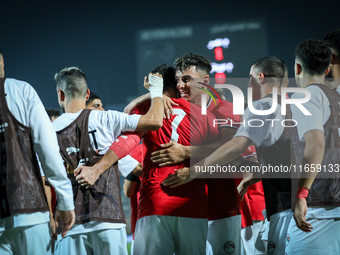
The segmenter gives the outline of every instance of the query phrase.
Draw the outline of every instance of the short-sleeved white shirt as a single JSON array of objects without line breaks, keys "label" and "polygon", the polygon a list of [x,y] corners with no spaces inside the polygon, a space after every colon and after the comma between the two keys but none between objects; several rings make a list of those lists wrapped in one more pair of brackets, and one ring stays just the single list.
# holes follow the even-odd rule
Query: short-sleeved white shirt
[{"label": "short-sleeved white shirt", "polygon": [[[244,118],[243,116],[244,122],[240,126],[237,132],[234,137],[243,136],[249,138],[252,142],[251,144],[259,147],[261,146],[268,147],[276,143],[276,142],[280,137],[283,134],[284,126],[280,123],[284,120],[281,114],[281,108],[279,104],[278,105],[273,113],[268,115],[258,115],[250,112],[249,107],[245,110]],[[253,103],[254,108],[258,110],[269,110],[272,106],[272,97],[266,97],[254,102]],[[260,126],[263,121],[263,126],[259,127],[251,127],[254,126]]]},{"label": "short-sleeved white shirt", "polygon": [[[319,130],[324,131],[323,127],[329,118],[331,113],[330,108],[330,104],[328,99],[324,92],[317,86],[311,86],[305,87],[311,94],[311,99],[307,102],[302,105],[312,114],[310,115],[304,115],[300,109],[294,105],[291,105],[292,114],[292,118],[298,121],[297,127],[299,138],[299,140],[303,142],[305,141],[304,136],[305,133],[312,130]],[[305,95],[300,93],[295,93],[292,95],[292,99],[297,99],[306,97]]]},{"label": "short-sleeved white shirt", "polygon": [[[109,110],[107,111],[100,111],[92,110],[89,116],[88,128],[91,144],[95,151],[101,155],[105,154],[115,140],[122,132],[131,131],[135,131],[140,117],[142,115],[130,115],[116,111]],[[56,131],[60,130],[71,124],[79,115],[83,111],[81,110],[76,113],[64,113],[52,123]]]}]

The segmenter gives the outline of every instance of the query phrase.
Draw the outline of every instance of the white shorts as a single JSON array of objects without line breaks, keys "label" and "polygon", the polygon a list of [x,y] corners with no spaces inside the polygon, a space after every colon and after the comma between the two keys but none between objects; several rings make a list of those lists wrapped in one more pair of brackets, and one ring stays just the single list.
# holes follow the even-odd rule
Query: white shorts
[{"label": "white shorts", "polygon": [[222,255],[229,254],[233,254],[237,255],[241,254],[241,215],[234,216],[222,219],[209,221],[208,235],[207,242],[208,240],[207,249],[207,254],[211,255],[224,254]]},{"label": "white shorts", "polygon": [[133,255],[174,255],[172,254],[181,255],[206,255],[206,242],[208,226],[208,219],[201,219],[182,217],[168,216],[152,215],[143,217],[137,220],[135,232]]},{"label": "white shorts", "polygon": [[242,248],[241,249],[241,255],[266,255],[267,253],[267,242],[263,240],[262,241],[262,236],[265,231],[265,227],[266,225],[265,221],[258,221],[254,220],[252,225],[241,229],[241,244]]},{"label": "white shorts", "polygon": [[253,226],[254,225],[252,225],[241,229],[241,255],[253,255],[254,253],[254,248],[255,250],[254,243]]},{"label": "white shorts", "polygon": [[255,255],[266,254],[267,254],[267,246],[268,242],[267,239],[264,239],[263,236],[266,232],[270,232],[266,230],[267,226],[269,228],[269,225],[267,225],[267,220],[262,220],[264,221],[253,221],[253,225],[252,227],[254,235],[254,241],[255,251]]},{"label": "white shorts", "polygon": [[52,254],[51,248],[52,246],[52,240],[50,235],[50,231],[49,222],[40,224],[26,227],[18,227],[0,232],[0,254],[5,255],[38,254],[42,254],[47,255]]},{"label": "white shorts", "polygon": [[82,234],[76,234],[67,236],[59,240],[59,235],[58,237],[58,241],[56,241],[54,255],[63,255],[86,254],[88,255],[93,254],[117,255],[116,254],[122,255],[126,255],[128,254],[127,250],[126,231],[125,227],[119,229],[111,229],[99,230]]},{"label": "white shorts", "polygon": [[293,212],[289,209],[275,214],[270,217],[270,224],[268,236],[268,240],[267,253],[270,255],[281,255],[285,254],[285,249],[288,244],[289,246],[290,239],[289,235],[287,235],[289,225],[293,215]]},{"label": "white shorts", "polygon": [[263,231],[264,230],[262,234],[261,240],[267,242],[268,242],[268,237],[270,225],[270,223],[267,219],[266,217],[265,224],[263,227]]},{"label": "white shorts", "polygon": [[311,223],[313,228],[311,232],[307,233],[297,228],[296,224],[294,219],[292,219],[288,229],[288,235],[290,236],[290,240],[289,244],[286,248],[286,254],[291,255],[299,254],[300,255],[340,255],[340,218],[326,219],[315,219],[313,213],[308,212],[306,216],[307,222]]}]

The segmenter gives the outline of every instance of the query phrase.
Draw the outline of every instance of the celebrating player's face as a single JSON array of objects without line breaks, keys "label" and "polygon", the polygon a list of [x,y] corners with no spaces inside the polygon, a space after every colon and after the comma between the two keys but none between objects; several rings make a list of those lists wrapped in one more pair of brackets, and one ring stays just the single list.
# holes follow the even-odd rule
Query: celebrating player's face
[{"label": "celebrating player's face", "polygon": [[181,71],[177,70],[176,73],[176,77],[177,89],[181,98],[194,103],[199,103],[201,99],[201,94],[206,93],[202,90],[197,88],[203,88],[202,84],[204,81],[202,77],[198,71],[196,70],[196,66],[191,66],[189,70]]},{"label": "celebrating player's face", "polygon": [[98,110],[105,111],[103,107],[103,105],[100,99],[94,99],[93,101],[89,103],[86,107],[87,109]]}]

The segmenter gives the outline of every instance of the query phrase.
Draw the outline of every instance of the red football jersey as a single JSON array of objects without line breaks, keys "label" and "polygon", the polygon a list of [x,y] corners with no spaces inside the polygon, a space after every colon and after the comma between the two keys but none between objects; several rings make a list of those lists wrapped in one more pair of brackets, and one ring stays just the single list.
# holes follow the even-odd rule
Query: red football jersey
[{"label": "red football jersey", "polygon": [[[218,179],[207,179],[208,192],[209,204],[209,220],[216,220],[231,217],[239,214],[238,208],[240,203],[240,199],[234,179],[230,178],[226,178],[224,179],[220,178]],[[230,102],[223,100],[221,105],[218,101],[216,105],[211,101],[208,105],[207,112],[211,113],[218,119],[228,120],[228,123],[219,125],[219,128],[226,127],[231,128],[230,123],[230,119],[234,122],[240,122],[240,115],[233,115],[233,106]],[[233,124],[232,128],[237,128],[240,126]]]},{"label": "red football jersey", "polygon": [[[145,153],[143,150],[143,167],[141,189],[140,187],[141,196],[139,202],[139,209],[138,218],[150,215],[162,215],[197,218],[207,218],[207,209],[208,207],[205,189],[205,179],[197,178],[190,182],[175,188],[166,187],[161,184],[164,179],[176,171],[173,170],[191,166],[189,160],[177,164],[164,167],[160,167],[152,162],[150,158],[152,152],[162,149],[159,145],[174,141],[186,146],[212,143],[219,136],[217,127],[212,126],[214,117],[210,114],[204,115],[201,114],[201,108],[182,99],[171,99],[180,105],[177,107],[173,107],[175,114],[170,120],[164,119],[162,128],[155,131],[147,132],[143,139]],[[148,110],[150,106],[150,101],[138,105],[130,112],[137,114],[145,114]]]}]

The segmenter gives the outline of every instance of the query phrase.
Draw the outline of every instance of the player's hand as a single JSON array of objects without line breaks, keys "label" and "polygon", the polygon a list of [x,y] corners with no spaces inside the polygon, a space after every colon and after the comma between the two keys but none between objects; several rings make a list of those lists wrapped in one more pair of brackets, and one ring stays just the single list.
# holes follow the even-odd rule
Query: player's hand
[{"label": "player's hand", "polygon": [[307,222],[305,217],[307,213],[307,203],[305,199],[297,198],[296,199],[294,214],[294,217],[297,227],[303,231],[309,233],[307,232],[311,232],[311,228],[312,230],[313,228],[310,223]]},{"label": "player's hand", "polygon": [[50,211],[50,234],[52,239],[57,240],[56,226],[53,216],[53,215]]},{"label": "player's hand", "polygon": [[87,166],[81,166],[74,170],[74,175],[76,178],[76,179],[81,186],[85,186],[86,188],[87,189],[93,186],[96,181],[99,177],[100,174],[94,166],[91,167]]},{"label": "player's hand", "polygon": [[189,167],[185,167],[181,169],[176,169],[174,174],[172,174],[165,179],[162,183],[165,186],[170,186],[170,188],[174,188],[178,186],[182,185],[189,182],[193,180],[194,179],[190,178],[190,169]]},{"label": "player's hand", "polygon": [[170,119],[172,114],[173,116],[174,114],[174,112],[172,106],[178,106],[178,104],[174,102],[171,98],[163,94],[164,111],[164,116],[165,114],[164,118]]},{"label": "player's hand", "polygon": [[161,144],[161,147],[165,148],[163,150],[159,150],[152,153],[151,154],[151,159],[153,163],[159,163],[159,166],[165,166],[173,164],[182,162],[183,161],[187,158],[187,151],[185,150],[185,146],[182,145],[175,142],[171,142],[166,144]]},{"label": "player's hand", "polygon": [[[145,76],[144,79],[144,87],[149,90],[150,90],[150,89],[151,83],[150,85],[148,76]],[[158,73],[149,73],[149,75],[153,75],[163,79],[162,75],[157,72]]]},{"label": "player's hand", "polygon": [[149,90],[150,85],[149,82],[148,76],[145,76],[144,79],[144,87]]},{"label": "player's hand", "polygon": [[62,230],[61,234],[63,238],[65,237],[67,233],[75,223],[75,214],[74,210],[67,211],[63,211],[58,209],[56,209],[55,214],[55,227],[58,228],[62,223]]},{"label": "player's hand", "polygon": [[249,186],[245,185],[245,183],[241,181],[237,188],[241,201],[243,200],[245,194],[246,194],[248,187]]}]

